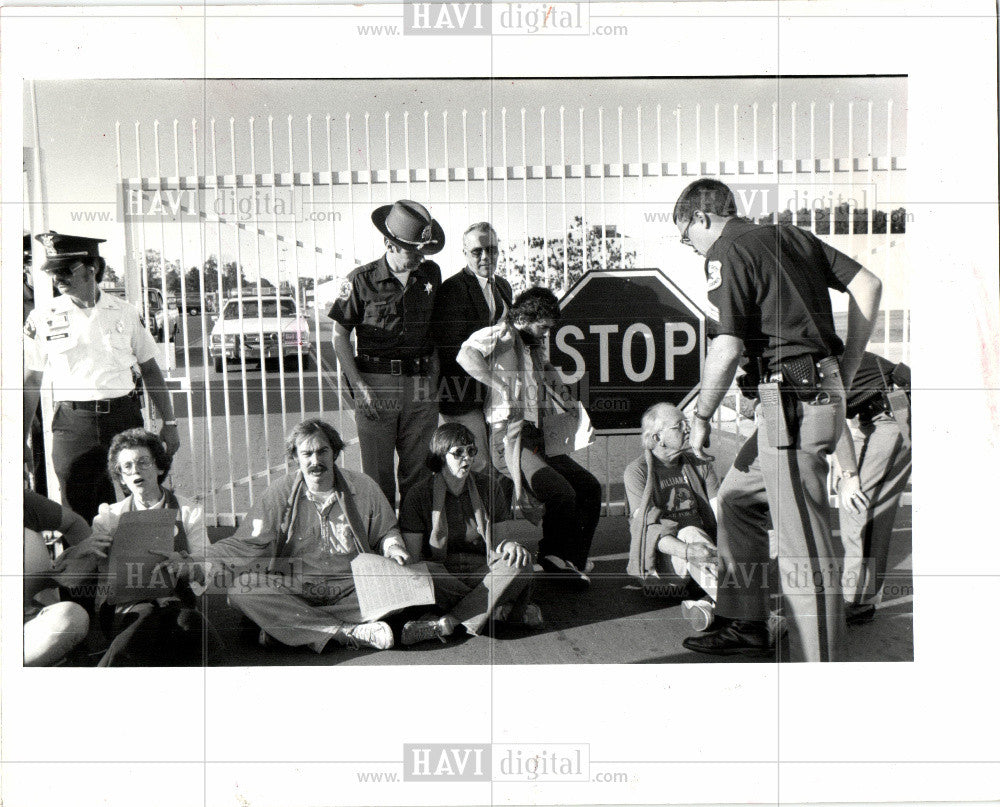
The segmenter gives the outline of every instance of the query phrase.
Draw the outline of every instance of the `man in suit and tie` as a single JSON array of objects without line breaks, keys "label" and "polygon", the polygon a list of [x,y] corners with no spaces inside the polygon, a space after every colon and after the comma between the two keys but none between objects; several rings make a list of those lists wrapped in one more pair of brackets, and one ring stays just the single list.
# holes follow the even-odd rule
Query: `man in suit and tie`
[{"label": "man in suit and tie", "polygon": [[512,303],[512,288],[507,280],[495,274],[499,251],[496,233],[488,222],[478,222],[470,226],[463,235],[463,251],[467,264],[460,272],[443,282],[437,294],[431,319],[431,335],[438,348],[440,363],[439,410],[444,422],[460,422],[473,432],[479,451],[474,470],[481,471],[486,467],[489,454],[486,425],[483,413],[485,397],[483,386],[469,376],[456,361],[457,354],[464,341],[474,332],[502,321]]}]

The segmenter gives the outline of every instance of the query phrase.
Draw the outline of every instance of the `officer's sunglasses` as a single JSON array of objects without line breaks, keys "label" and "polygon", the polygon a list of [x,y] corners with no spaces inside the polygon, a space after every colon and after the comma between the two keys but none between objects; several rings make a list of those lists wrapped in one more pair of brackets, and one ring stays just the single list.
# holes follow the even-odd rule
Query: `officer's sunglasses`
[{"label": "officer's sunglasses", "polygon": [[471,446],[461,446],[450,449],[447,453],[457,459],[462,459],[467,458],[471,459],[476,457],[478,453],[478,448],[473,445]]},{"label": "officer's sunglasses", "polygon": [[51,278],[56,279],[69,279],[74,275],[78,267],[85,266],[80,262],[74,262],[76,263],[61,264],[55,267],[44,269],[45,273]]}]

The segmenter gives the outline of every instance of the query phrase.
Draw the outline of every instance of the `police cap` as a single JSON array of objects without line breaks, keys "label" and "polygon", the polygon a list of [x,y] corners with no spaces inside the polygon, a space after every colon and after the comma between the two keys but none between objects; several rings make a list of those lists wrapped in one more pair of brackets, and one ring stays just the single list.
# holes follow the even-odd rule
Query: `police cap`
[{"label": "police cap", "polygon": [[85,258],[99,258],[98,245],[106,240],[58,233],[51,231],[39,235],[35,238],[45,247],[47,262],[42,266],[42,271],[50,271],[72,264]]}]

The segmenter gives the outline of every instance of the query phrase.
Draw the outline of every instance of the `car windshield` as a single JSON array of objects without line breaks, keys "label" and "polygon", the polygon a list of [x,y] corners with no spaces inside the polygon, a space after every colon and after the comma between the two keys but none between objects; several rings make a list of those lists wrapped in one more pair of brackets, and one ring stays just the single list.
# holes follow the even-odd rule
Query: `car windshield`
[{"label": "car windshield", "polygon": [[[256,318],[260,316],[265,318],[278,316],[278,300],[263,300],[263,313],[261,315],[257,300],[244,300],[242,304],[242,318]],[[239,301],[229,301],[226,306],[224,312],[224,319],[231,320],[241,318]],[[281,316],[295,316],[295,310],[293,300],[281,299]]]}]

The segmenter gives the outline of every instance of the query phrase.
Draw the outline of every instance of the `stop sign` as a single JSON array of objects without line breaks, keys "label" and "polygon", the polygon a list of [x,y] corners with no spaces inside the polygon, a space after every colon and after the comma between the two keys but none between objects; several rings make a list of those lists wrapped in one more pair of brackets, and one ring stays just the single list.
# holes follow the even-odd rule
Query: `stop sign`
[{"label": "stop sign", "polygon": [[706,346],[705,314],[671,281],[659,269],[633,269],[627,270],[587,272],[560,301],[561,318],[550,338],[551,360],[568,384],[579,384],[581,396],[597,432],[625,432],[640,429],[641,414],[652,404],[664,401],[683,407],[692,399],[700,383]]}]

